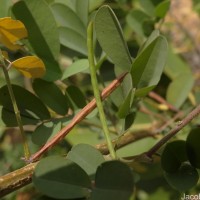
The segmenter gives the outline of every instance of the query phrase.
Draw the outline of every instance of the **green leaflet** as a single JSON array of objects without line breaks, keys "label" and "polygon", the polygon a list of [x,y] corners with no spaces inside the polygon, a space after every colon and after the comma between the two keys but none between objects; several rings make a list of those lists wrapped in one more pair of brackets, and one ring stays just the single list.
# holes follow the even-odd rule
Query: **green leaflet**
[{"label": "green leaflet", "polygon": [[88,59],[80,59],[74,62],[69,66],[65,69],[64,74],[63,72],[62,80],[67,79],[67,78],[80,72],[84,72],[89,68],[89,64]]},{"label": "green leaflet", "polygon": [[57,113],[61,115],[66,115],[68,112],[69,105],[68,104],[68,99],[54,83],[45,81],[41,79],[35,79],[33,83],[33,88],[36,93],[45,104],[50,108]]},{"label": "green leaflet", "polygon": [[87,144],[78,144],[73,147],[69,153],[68,152],[67,159],[68,159],[74,162],[83,168],[89,176],[93,176],[96,173],[97,167],[105,161],[103,156],[98,150],[91,146]]},{"label": "green leaflet", "polygon": [[126,164],[116,160],[115,161],[111,161],[105,162],[98,167],[95,179],[95,187],[93,191],[92,190],[91,200],[113,199],[122,200],[129,199],[133,191],[134,184],[131,170],[130,169]]},{"label": "green leaflet", "polygon": [[61,71],[57,62],[58,56],[60,51],[59,36],[55,20],[47,3],[43,0],[34,0],[36,1],[28,0],[23,0],[25,1],[20,1],[14,4],[12,10],[16,18],[24,23],[28,31],[28,39],[31,45],[37,56],[41,58],[45,64],[46,70],[47,70],[44,79],[51,81],[55,81],[61,77]]},{"label": "green leaflet", "polygon": [[33,182],[37,189],[46,195],[52,197],[56,199],[71,199],[82,198],[88,196],[90,187],[91,187],[91,183],[89,177],[83,169],[79,166],[73,162],[62,157],[58,156],[52,156],[41,160],[36,167],[33,177]]},{"label": "green leaflet", "polygon": [[155,39],[143,50],[139,54],[135,59],[132,66],[131,73],[134,87],[138,89],[142,89],[147,87],[151,87],[157,85],[159,81],[164,68],[167,56],[167,47],[168,47],[166,39],[162,36],[159,36]]},{"label": "green leaflet", "polygon": [[98,40],[103,50],[113,62],[117,67],[121,68],[125,71],[129,71],[131,67],[132,63],[132,61],[126,42],[125,42],[121,27],[114,13],[109,6],[102,6],[97,12],[95,18],[95,28],[97,40]]},{"label": "green leaflet", "polygon": [[[45,120],[50,118],[50,114],[46,107],[39,98],[34,95],[30,92],[23,88],[17,85],[12,85],[12,86],[16,100],[22,118],[23,124],[35,124],[39,122],[40,121]],[[6,126],[15,126],[17,125],[15,116],[11,100],[10,101],[10,96],[8,91],[7,86],[3,86],[0,90],[0,103],[3,107],[2,114],[3,121],[8,125]]]}]

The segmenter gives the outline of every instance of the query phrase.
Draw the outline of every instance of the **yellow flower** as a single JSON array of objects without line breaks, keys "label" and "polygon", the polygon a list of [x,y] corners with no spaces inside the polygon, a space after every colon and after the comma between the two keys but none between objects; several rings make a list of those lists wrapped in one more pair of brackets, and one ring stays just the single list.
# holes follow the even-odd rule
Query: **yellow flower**
[{"label": "yellow flower", "polygon": [[39,78],[43,76],[44,76],[45,72],[46,72],[44,63],[43,62],[41,59],[35,56],[27,56],[18,59],[12,62],[12,67],[16,68],[18,70],[25,76],[29,78]]},{"label": "yellow flower", "polygon": [[6,18],[0,18],[0,43],[1,43],[6,47],[9,49],[14,51],[20,49],[21,47],[18,43],[17,45],[17,41],[23,38],[27,37],[27,31],[24,25],[21,21],[17,20],[14,20],[9,17],[4,17]]}]

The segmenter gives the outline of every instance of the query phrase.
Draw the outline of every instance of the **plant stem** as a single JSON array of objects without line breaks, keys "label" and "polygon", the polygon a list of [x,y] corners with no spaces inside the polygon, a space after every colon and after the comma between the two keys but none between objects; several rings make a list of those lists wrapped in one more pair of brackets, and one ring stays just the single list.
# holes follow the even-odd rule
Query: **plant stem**
[{"label": "plant stem", "polygon": [[[63,128],[49,141],[39,150],[30,157],[28,161],[27,159],[26,162],[30,162],[29,163],[37,161],[43,154],[53,147],[67,135],[74,127],[75,126],[79,123],[90,113],[97,107],[96,100],[94,97],[84,108],[83,107],[80,111],[80,112],[75,115],[68,125]],[[122,74],[114,80],[105,88],[104,89],[101,94],[101,99],[103,100],[107,98],[121,83],[124,79],[127,74],[128,73],[124,73]]]},{"label": "plant stem", "polygon": [[0,49],[0,60],[3,71],[7,85],[11,100],[13,107],[17,122],[18,126],[20,130],[21,135],[23,143],[24,152],[24,156],[26,160],[29,159],[30,155],[30,153],[26,136],[24,132],[23,126],[21,118],[19,109],[18,108],[14,93],[12,87],[11,83],[7,69],[7,67],[5,63],[4,58]]},{"label": "plant stem", "polygon": [[[22,168],[3,176],[0,177],[0,197],[1,197],[12,192],[17,188],[18,189],[30,183],[33,172],[37,163],[33,163]],[[78,123],[88,114],[96,107],[96,103],[95,99],[91,102],[84,108],[80,112],[70,123],[71,125],[66,127],[58,133],[56,135],[51,141],[35,154],[32,157],[32,161],[38,160],[40,156],[54,145],[64,137],[74,126]],[[152,137],[156,136],[155,133],[147,130],[147,133],[143,132],[138,131],[138,133],[134,131],[134,134],[130,133],[131,135],[128,134],[123,136],[120,141],[114,139],[113,142],[117,144],[117,149],[130,143],[136,141],[145,137]],[[187,117],[183,119],[182,123],[181,123],[167,134],[167,137],[160,140],[165,140],[165,143],[173,136],[193,119],[199,115],[200,111],[200,105],[192,111]],[[104,100],[122,81],[126,74],[124,74],[112,83],[112,87],[108,86],[110,88],[105,88],[101,96]],[[146,159],[151,158],[151,156],[164,144],[158,145],[160,141],[154,146],[147,152],[141,155],[150,156]],[[108,152],[106,144],[100,144],[95,147],[102,152],[101,153],[106,155]],[[13,182],[13,174],[15,174],[14,184]],[[132,159],[130,158],[124,158],[127,159]],[[141,161],[141,159],[138,160]],[[152,160],[147,160],[150,161]]]},{"label": "plant stem", "polygon": [[153,154],[157,152],[157,150],[161,148],[161,146],[162,146],[168,142],[170,138],[171,139],[174,136],[184,127],[196,117],[200,114],[200,105],[198,106],[187,115],[183,120],[178,123],[178,125],[174,128],[165,136],[157,143],[147,152],[144,154],[148,157],[151,158]]},{"label": "plant stem", "polygon": [[174,107],[174,106],[169,103],[163,98],[159,95],[152,91],[150,92],[149,92],[148,96],[153,99],[162,104],[166,105],[171,111],[178,112],[178,109]]},{"label": "plant stem", "polygon": [[32,163],[28,165],[27,165],[22,168],[18,169],[13,172],[11,172],[3,176],[1,176],[0,181],[0,198],[1,198],[10,193],[13,192],[18,189],[26,185],[27,185],[32,182],[32,175],[36,166],[39,163]]},{"label": "plant stem", "polygon": [[95,67],[97,72],[98,69],[99,71],[99,69],[105,60],[106,60],[107,56],[105,54],[97,63]]},{"label": "plant stem", "polygon": [[108,147],[110,154],[113,159],[115,159],[117,158],[116,153],[113,146],[110,136],[108,126],[107,126],[105,114],[103,108],[102,101],[100,95],[97,79],[96,74],[96,68],[94,60],[94,56],[93,41],[93,22],[90,22],[89,26],[88,24],[87,35],[87,41],[88,53],[89,67],[90,65],[91,80],[94,93],[94,96],[96,100],[97,106],[99,112],[99,116],[101,121],[102,126],[105,137]]}]

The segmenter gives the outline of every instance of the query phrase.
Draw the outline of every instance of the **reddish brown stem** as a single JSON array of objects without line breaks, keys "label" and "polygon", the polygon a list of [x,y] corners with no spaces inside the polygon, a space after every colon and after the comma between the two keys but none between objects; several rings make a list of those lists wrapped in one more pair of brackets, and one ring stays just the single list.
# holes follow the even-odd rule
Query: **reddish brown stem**
[{"label": "reddish brown stem", "polygon": [[[54,146],[68,134],[73,128],[73,127],[86,117],[88,114],[96,108],[96,100],[94,99],[84,107],[72,120],[67,126],[62,129],[47,143],[37,152],[31,156],[29,160],[26,162],[34,162],[38,160],[42,155]],[[112,81],[110,85],[108,86],[102,91],[101,96],[102,100],[103,100],[111,94],[120,84],[123,80],[127,73],[124,73],[121,75],[113,81]]]},{"label": "reddish brown stem", "polygon": [[[113,140],[112,141],[113,144],[115,148],[115,150],[117,150],[129,144],[142,139],[144,138],[151,137],[156,138],[156,134],[151,131],[144,130],[140,130],[133,133],[134,132],[131,132]],[[106,143],[102,143],[95,146],[103,155],[108,155],[109,153],[109,151]]]},{"label": "reddish brown stem", "polygon": [[[6,194],[13,192],[14,190],[30,183],[32,175],[36,165],[36,163],[33,163],[23,168],[4,176],[0,178],[0,197],[2,197]],[[173,129],[162,139],[153,147],[147,152],[143,153],[143,154],[132,157],[127,157],[124,159],[133,159],[136,161],[143,161],[148,162],[153,160],[150,159],[155,152],[172,137],[192,120],[199,115],[200,111],[200,105],[196,108],[186,117]],[[125,145],[135,141],[144,137],[146,137],[146,134],[151,137],[155,137],[154,133],[150,132],[145,134],[145,131],[142,135],[142,132],[138,132],[137,134],[131,135],[128,134],[123,136],[120,141],[113,140],[113,143],[116,144],[116,149],[117,149]],[[105,144],[97,146],[96,146],[103,154],[107,154],[108,150]],[[13,174],[15,174],[15,179],[13,179]]]},{"label": "reddish brown stem", "polygon": [[174,107],[174,106],[169,103],[163,98],[159,95],[154,92],[150,91],[152,92],[149,92],[148,96],[153,99],[160,103],[161,103],[167,106],[171,111],[178,112],[178,109]]},{"label": "reddish brown stem", "polygon": [[196,117],[200,114],[200,105],[198,106],[194,109],[194,110],[190,112],[188,116],[186,116],[183,120],[178,123],[176,127],[171,130],[168,134],[159,141],[147,152],[144,154],[148,157],[151,158],[153,154],[157,152],[160,148],[162,146],[170,139],[174,136],[184,127]]}]

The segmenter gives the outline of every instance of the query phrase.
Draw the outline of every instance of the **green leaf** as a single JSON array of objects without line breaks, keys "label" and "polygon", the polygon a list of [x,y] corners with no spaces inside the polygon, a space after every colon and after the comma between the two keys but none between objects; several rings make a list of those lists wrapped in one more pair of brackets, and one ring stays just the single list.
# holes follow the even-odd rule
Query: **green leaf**
[{"label": "green leaf", "polygon": [[[149,193],[148,194],[148,200],[159,200],[162,196],[162,200],[167,200],[171,199],[171,194],[172,196],[171,192],[168,191],[171,189],[167,190],[166,191],[165,187],[159,186],[154,185],[154,189],[155,188],[153,191],[155,192]],[[172,197],[176,198],[175,195]]]},{"label": "green leaf", "polygon": [[171,1],[167,0],[165,1],[164,1],[157,5],[155,9],[155,14],[157,17],[164,18],[166,14],[170,7],[170,2]]},{"label": "green leaf", "polygon": [[61,71],[58,64],[56,60],[57,60],[60,51],[59,36],[55,20],[47,3],[43,0],[34,0],[36,1],[28,0],[23,1],[19,1],[13,5],[12,10],[16,18],[24,23],[28,31],[28,39],[37,56],[41,58],[45,64],[47,72],[44,78],[47,80],[52,81],[59,79],[61,75]]},{"label": "green leaf", "polygon": [[59,26],[59,30],[60,40],[61,44],[84,55],[87,55],[86,36],[86,29],[88,18],[88,0],[82,1],[80,0],[76,0],[72,2],[74,3],[66,1],[67,2],[65,2],[52,4],[52,6],[51,7],[57,22]]},{"label": "green leaf", "polygon": [[[73,134],[68,134],[67,139],[68,142],[72,145],[76,145],[82,143],[86,144],[95,145],[99,144],[101,142],[105,142],[102,137],[100,139],[99,135],[100,134],[96,131],[88,129],[88,126],[85,130],[83,127],[79,128],[78,127],[71,133]],[[90,120],[91,122],[91,119]]]},{"label": "green leaf", "polygon": [[[8,127],[14,127],[18,126],[18,123],[17,123],[15,114],[13,109],[12,108],[8,109],[3,107],[1,111],[1,118],[3,123]],[[20,110],[20,114],[22,121],[23,125],[35,125],[42,121],[36,117],[34,116],[36,115],[34,115],[28,111],[21,109]]]},{"label": "green leaf", "polygon": [[[194,79],[190,68],[178,55],[173,52],[172,48],[169,48],[168,55],[167,63],[165,69],[164,68],[165,73],[172,81],[168,88],[166,98],[169,102],[178,108],[181,106],[188,96],[188,95],[191,90],[194,83]],[[181,92],[177,95],[177,91]]]},{"label": "green leaf", "polygon": [[180,167],[182,163],[188,160],[186,152],[186,142],[181,140],[179,140],[171,142],[166,145],[161,157],[161,163],[162,169],[169,173],[176,172]]},{"label": "green leaf", "polygon": [[128,2],[128,0],[114,0],[120,4],[123,4]]},{"label": "green leaf", "polygon": [[130,73],[128,73],[121,84],[121,87],[124,99],[128,96],[131,91],[133,90],[132,77]]},{"label": "green leaf", "polygon": [[141,88],[142,89],[137,89],[135,93],[136,98],[137,97],[141,97],[139,98],[144,97],[151,91],[155,88],[155,85],[153,85],[153,86]]},{"label": "green leaf", "polygon": [[144,20],[144,21],[142,25],[143,31],[144,29],[144,34],[145,36],[149,36],[155,28],[155,21],[152,19],[148,19]]},{"label": "green leaf", "polygon": [[59,3],[63,4],[68,7],[75,12],[80,19],[83,23],[85,26],[86,27],[87,27],[88,19],[88,17],[89,1],[87,0],[82,1],[82,0],[55,0],[55,3]]},{"label": "green leaf", "polygon": [[80,59],[74,62],[69,66],[66,69],[63,74],[62,79],[62,80],[66,79],[71,76],[81,72],[83,72],[89,68],[89,64],[88,59]]},{"label": "green leaf", "polygon": [[162,36],[158,36],[153,42],[149,44],[149,46],[144,49],[136,58],[133,63],[133,66],[131,70],[131,73],[134,87],[141,88],[149,87],[152,86],[157,85],[160,79],[161,75],[163,71],[167,56],[167,43],[166,39]]},{"label": "green leaf", "polygon": [[92,11],[99,7],[101,5],[102,5],[105,0],[89,0],[89,11]]},{"label": "green leaf", "polygon": [[193,6],[192,7],[194,11],[198,14],[200,14],[200,4],[199,0],[193,0]]},{"label": "green leaf", "polygon": [[179,55],[174,53],[171,47],[170,47],[168,51],[168,56],[166,65],[164,70],[166,74],[169,78],[173,80],[176,79],[177,76],[183,73],[186,74],[187,72],[188,76],[192,76],[191,70],[189,65],[187,65],[187,63],[182,60]]},{"label": "green leaf", "polygon": [[132,60],[126,43],[124,39],[124,38],[121,27],[114,13],[110,7],[108,6],[102,6],[97,12],[95,18],[95,25],[96,35],[101,47],[116,66],[128,71],[130,70],[132,64]]},{"label": "green leaf", "polygon": [[89,2],[89,0],[83,0],[85,1],[81,0],[76,0],[76,12],[79,17],[82,21],[85,26],[86,27],[87,27],[88,19]]},{"label": "green leaf", "polygon": [[160,34],[159,31],[160,30],[154,30],[144,43],[140,48],[138,52],[138,55],[147,47],[157,38],[158,38]]},{"label": "green leaf", "polygon": [[[193,87],[194,83],[194,79],[191,75],[190,77],[190,73],[184,73],[180,74],[172,81],[167,89],[166,100],[177,108],[180,108],[187,98]],[[177,92],[178,90],[178,94]]]},{"label": "green leaf", "polygon": [[88,196],[89,190],[91,186],[90,180],[88,176],[84,170],[76,164],[71,161],[58,156],[52,156],[41,160],[37,165],[34,172],[33,178],[33,182],[37,189],[43,193],[44,194],[53,198],[60,199],[69,199],[82,198]]},{"label": "green leaf", "polygon": [[84,95],[80,89],[77,87],[72,85],[68,87],[67,86],[66,93],[67,97],[69,98],[72,104],[75,108],[83,108],[86,104],[86,99]]},{"label": "green leaf", "polygon": [[61,91],[54,83],[45,81],[46,80],[39,79],[35,79],[33,83],[33,88],[36,93],[45,104],[50,108],[57,113],[61,115],[66,115],[68,112],[68,108],[69,108],[68,104],[68,100],[64,94]]},{"label": "green leaf", "polygon": [[134,87],[133,89],[132,82],[132,78],[130,74],[127,74],[123,81],[121,85],[121,88],[120,88],[122,92],[121,96],[123,96],[120,98],[119,97],[120,93],[117,98],[122,99],[124,100],[120,102],[118,110],[118,116],[121,118],[125,118],[129,113],[134,99],[135,89]]},{"label": "green leaf", "polygon": [[55,3],[60,3],[65,5],[75,12],[76,10],[76,0],[71,1],[73,0],[55,0]]},{"label": "green leaf", "polygon": [[115,106],[118,107],[121,105],[124,100],[124,95],[123,94],[122,87],[119,87],[115,90],[114,90],[110,96],[111,99]]},{"label": "green leaf", "polygon": [[[0,120],[0,136],[3,134],[2,129],[4,129],[5,125],[3,122],[3,120]],[[2,119],[2,111],[3,107],[1,105],[0,107],[0,119]]]},{"label": "green leaf", "polygon": [[106,200],[115,199],[120,200],[124,200],[129,199],[133,192],[134,183],[133,180],[132,173],[129,167],[125,164],[119,161],[109,161],[104,163],[98,167],[95,179],[95,187],[93,191],[92,192],[91,199],[94,200],[102,200],[102,199]]},{"label": "green leaf", "polygon": [[133,102],[135,91],[135,89],[132,89],[129,93],[125,100],[119,108],[118,112],[118,116],[121,118],[125,118],[129,113]]},{"label": "green leaf", "polygon": [[61,44],[67,47],[80,53],[84,55],[87,55],[87,47],[86,38],[85,38],[79,33],[78,33],[75,31],[65,27],[60,27],[58,28],[60,36],[60,40]]},{"label": "green leaf", "polygon": [[145,13],[142,11],[138,9],[134,9],[136,10],[133,10],[127,15],[126,20],[128,24],[135,33],[143,39],[145,36],[144,32],[143,27],[142,25],[145,20],[149,19],[149,16]]},{"label": "green leaf", "polygon": [[0,6],[1,4],[0,9],[0,18],[1,18],[9,16],[8,12],[11,5],[12,5],[12,1],[10,0],[0,0]]},{"label": "green leaf", "polygon": [[86,144],[79,144],[75,146],[74,146],[68,154],[66,158],[74,162],[79,165],[82,169],[84,169],[89,176],[91,176],[95,174],[98,166],[104,162],[105,161],[103,156],[102,155],[99,151],[90,145]]},{"label": "green leaf", "polygon": [[[127,109],[123,109],[127,106],[128,106],[127,104],[132,104],[134,94],[133,90],[132,78],[130,74],[131,73],[128,73],[119,87],[115,90],[114,90],[110,96],[110,97],[112,101],[118,109],[119,113],[120,112],[124,110],[124,116],[128,111],[129,110]],[[123,71],[121,69],[117,68],[115,68],[115,72],[116,76],[117,76],[123,73]],[[121,111],[119,111],[120,110],[121,108]],[[126,110],[127,110],[127,112],[125,111]],[[127,100],[127,103],[126,102]]]},{"label": "green leaf", "polygon": [[[37,42],[37,46],[33,46],[32,42],[31,45],[42,55],[46,55],[44,51],[45,51],[44,46],[41,50],[41,45],[43,45],[43,43],[41,44],[40,38],[36,38],[38,39],[33,41],[31,40],[34,39],[39,36],[41,36],[44,41],[43,40],[46,49],[47,48],[56,60],[58,58],[60,50],[59,40],[58,35],[56,23],[51,11],[45,1],[41,0],[31,1],[33,0],[26,0],[18,2],[17,3],[13,5],[13,11],[17,18],[19,18],[25,25],[28,30],[29,34],[28,35],[30,42],[38,41]],[[40,29],[39,30],[39,32],[37,36],[36,30]],[[23,13],[20,12],[23,8]],[[28,23],[32,23],[29,26]],[[35,31],[33,30],[35,27],[36,29]]]},{"label": "green leaf", "polygon": [[187,155],[188,153],[189,160],[192,165],[197,168],[200,168],[200,147],[199,143],[200,139],[200,128],[194,128],[189,134],[186,141]]},{"label": "green leaf", "polygon": [[[35,122],[39,120],[45,120],[50,118],[50,116],[49,112],[45,106],[41,101],[41,100],[31,93],[23,88],[17,85],[12,85],[12,86],[16,100],[18,106],[20,111],[20,115],[25,118],[29,118],[31,120],[28,122],[31,122],[33,118],[34,123]],[[14,112],[11,100],[10,101],[10,96],[8,91],[7,86],[2,86],[4,87],[0,88],[0,106],[1,104],[4,108],[4,114],[8,116],[9,114],[9,116],[13,115],[14,118]],[[27,122],[23,121],[24,124],[27,124]],[[17,124],[18,123],[14,124],[17,125]]]},{"label": "green leaf", "polygon": [[55,3],[51,5],[51,8],[55,18],[58,25],[58,26],[65,27],[74,31],[78,33],[82,36],[86,38],[86,28],[82,21],[81,20],[73,10],[72,10],[68,7],[63,4],[57,3]]},{"label": "green leaf", "polygon": [[155,8],[155,6],[152,0],[145,1],[143,0],[139,0],[139,2],[143,9],[148,15],[153,16],[154,16]]},{"label": "green leaf", "polygon": [[125,117],[124,124],[124,131],[125,131],[131,127],[132,126],[136,116],[136,112],[135,111],[130,113]]},{"label": "green leaf", "polygon": [[184,163],[179,169],[176,173],[167,173],[167,172],[164,174],[167,181],[171,186],[177,190],[182,191],[187,191],[196,185],[198,181],[199,177],[197,170],[189,164],[188,163]]},{"label": "green leaf", "polygon": [[55,136],[56,133],[61,130],[61,124],[62,126],[61,122],[48,122],[44,123],[40,124],[42,125],[37,126],[37,127],[34,131],[32,135],[32,141],[33,143],[38,145],[41,146],[45,144],[47,142],[54,136]]},{"label": "green leaf", "polygon": [[49,4],[50,4],[54,2],[54,0],[44,0]]}]

